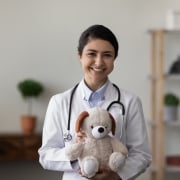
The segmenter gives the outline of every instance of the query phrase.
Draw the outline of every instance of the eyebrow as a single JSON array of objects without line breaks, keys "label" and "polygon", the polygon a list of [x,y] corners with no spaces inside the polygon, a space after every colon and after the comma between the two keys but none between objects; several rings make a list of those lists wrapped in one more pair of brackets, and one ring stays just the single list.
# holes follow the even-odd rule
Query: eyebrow
[{"label": "eyebrow", "polygon": [[[98,52],[98,51],[93,49],[89,49],[86,51],[94,52]],[[113,52],[111,51],[104,51],[101,53],[108,53],[113,54]]]}]

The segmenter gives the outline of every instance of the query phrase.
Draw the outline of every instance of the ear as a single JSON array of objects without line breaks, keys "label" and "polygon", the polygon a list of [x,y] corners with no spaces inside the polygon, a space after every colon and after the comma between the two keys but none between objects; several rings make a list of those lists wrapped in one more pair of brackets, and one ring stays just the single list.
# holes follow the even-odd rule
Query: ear
[{"label": "ear", "polygon": [[78,132],[79,132],[84,119],[89,116],[89,113],[86,111],[82,111],[84,112],[80,113],[80,116],[79,114],[77,121],[76,119],[75,131]]},{"label": "ear", "polygon": [[111,117],[112,125],[112,129],[111,130],[113,135],[115,135],[116,123],[112,115],[109,113],[110,119]]},{"label": "ear", "polygon": [[78,53],[77,56],[80,63],[81,61],[81,55]]}]

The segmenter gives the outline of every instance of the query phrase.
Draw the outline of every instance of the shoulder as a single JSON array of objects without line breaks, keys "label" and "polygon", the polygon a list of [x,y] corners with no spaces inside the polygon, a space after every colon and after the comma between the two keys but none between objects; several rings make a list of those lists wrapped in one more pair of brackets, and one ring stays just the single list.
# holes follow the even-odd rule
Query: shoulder
[{"label": "shoulder", "polygon": [[121,89],[121,97],[122,95],[121,100],[125,105],[125,106],[130,108],[131,107],[135,109],[136,107],[138,108],[142,108],[142,103],[140,97],[136,94],[132,92],[127,90]]},{"label": "shoulder", "polygon": [[137,100],[135,101],[140,100],[139,96],[132,92],[128,90],[122,89],[120,89],[121,96],[122,100],[130,101]]},{"label": "shoulder", "polygon": [[139,99],[139,97],[134,93],[133,92],[126,89],[124,89],[115,84],[114,84],[110,82],[109,83],[109,88],[114,89],[112,91],[113,93],[117,93],[118,90],[120,94],[120,100],[123,101],[123,100],[130,101],[133,99]]},{"label": "shoulder", "polygon": [[122,97],[121,100],[122,98],[121,102],[124,104],[126,111],[127,116],[129,119],[133,119],[132,117],[138,114],[141,114],[141,119],[143,119],[143,108],[141,100],[139,96],[134,93],[127,90],[121,90]]},{"label": "shoulder", "polygon": [[134,93],[128,90],[122,88],[115,84],[114,84],[110,81],[109,81],[107,89],[109,95],[113,97],[115,95],[117,95],[118,90],[120,94],[120,101],[126,104],[128,104],[132,102],[133,101],[141,101],[139,97],[140,96],[138,96]]},{"label": "shoulder", "polygon": [[120,95],[120,100],[126,108],[127,109],[131,107],[133,108],[138,107],[136,108],[141,108],[142,104],[141,100],[139,96],[133,92],[126,89],[120,88],[119,87]]},{"label": "shoulder", "polygon": [[52,98],[57,99],[64,97],[63,98],[69,97],[70,93],[71,95],[72,88],[69,89],[63,92],[59,93],[56,94],[52,96]]},{"label": "shoulder", "polygon": [[76,94],[76,91],[79,97],[79,94],[83,94],[80,92],[82,92],[82,88],[79,82],[78,84],[77,84],[69,89],[63,92],[56,94],[51,97],[50,101],[53,101],[57,103],[61,103],[64,102],[68,103],[73,92],[74,91],[73,97],[74,96],[78,96],[74,94]]},{"label": "shoulder", "polygon": [[68,103],[68,102],[70,98],[71,93],[73,88],[71,88],[63,92],[55,94],[52,96],[51,97],[49,103],[49,104],[53,104],[57,106],[62,105],[60,104]]},{"label": "shoulder", "polygon": [[51,99],[53,99],[57,100],[63,98],[63,99],[69,97],[71,90],[72,89],[69,89],[63,92],[59,93],[58,93],[52,96]]}]

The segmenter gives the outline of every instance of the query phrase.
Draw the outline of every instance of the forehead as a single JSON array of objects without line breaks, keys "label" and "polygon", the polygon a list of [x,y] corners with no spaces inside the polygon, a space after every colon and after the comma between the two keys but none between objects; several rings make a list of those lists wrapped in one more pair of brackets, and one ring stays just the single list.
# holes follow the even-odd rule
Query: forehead
[{"label": "forehead", "polygon": [[109,41],[104,40],[100,39],[89,39],[88,43],[85,45],[84,50],[85,51],[93,50],[103,52],[103,51],[107,51],[114,52],[114,48]]}]

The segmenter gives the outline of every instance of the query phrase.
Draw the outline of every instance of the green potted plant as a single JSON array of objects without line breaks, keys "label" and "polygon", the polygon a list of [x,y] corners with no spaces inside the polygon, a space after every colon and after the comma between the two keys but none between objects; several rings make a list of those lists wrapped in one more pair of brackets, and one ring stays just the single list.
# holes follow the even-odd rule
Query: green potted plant
[{"label": "green potted plant", "polygon": [[178,111],[179,99],[177,95],[173,93],[166,93],[164,96],[164,106],[165,104],[164,111],[164,119],[167,121],[173,120],[177,120],[178,115]]},{"label": "green potted plant", "polygon": [[32,134],[34,131],[36,124],[37,117],[36,116],[32,114],[32,106],[33,100],[39,96],[44,90],[44,89],[43,85],[39,82],[35,80],[31,79],[26,79],[22,81],[20,81],[17,85],[17,87],[22,96],[25,100],[27,100],[28,105],[27,110],[27,114],[23,115],[22,114],[21,121],[22,129],[25,135],[26,134]]}]

